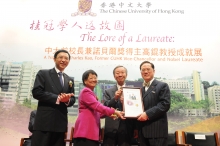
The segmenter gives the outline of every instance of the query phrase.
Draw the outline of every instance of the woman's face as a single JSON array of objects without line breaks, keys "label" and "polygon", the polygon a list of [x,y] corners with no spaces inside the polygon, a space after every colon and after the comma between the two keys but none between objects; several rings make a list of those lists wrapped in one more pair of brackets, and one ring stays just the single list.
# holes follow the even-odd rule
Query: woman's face
[{"label": "woman's face", "polygon": [[90,73],[87,80],[84,81],[86,82],[84,82],[86,86],[87,87],[93,90],[95,87],[98,81],[97,80],[97,76]]}]

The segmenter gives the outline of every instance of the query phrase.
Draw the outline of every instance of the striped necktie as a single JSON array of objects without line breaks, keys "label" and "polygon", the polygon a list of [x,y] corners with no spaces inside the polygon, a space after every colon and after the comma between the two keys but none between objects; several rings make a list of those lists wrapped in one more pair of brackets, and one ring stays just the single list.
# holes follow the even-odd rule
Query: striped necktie
[{"label": "striped necktie", "polygon": [[64,86],[63,83],[63,77],[62,79],[63,73],[61,72],[57,73],[59,74],[59,78],[62,88]]}]

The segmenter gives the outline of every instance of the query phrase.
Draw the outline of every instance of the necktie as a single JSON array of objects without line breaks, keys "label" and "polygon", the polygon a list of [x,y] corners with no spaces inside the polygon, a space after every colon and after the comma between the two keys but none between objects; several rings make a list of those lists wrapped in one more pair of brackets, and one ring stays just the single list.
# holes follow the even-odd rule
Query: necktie
[{"label": "necktie", "polygon": [[62,80],[63,73],[61,72],[57,73],[59,74],[59,78],[62,88],[63,86],[63,78]]},{"label": "necktie", "polygon": [[150,82],[147,82],[147,84],[144,80],[143,86],[146,87],[144,86],[149,87],[150,86]]}]

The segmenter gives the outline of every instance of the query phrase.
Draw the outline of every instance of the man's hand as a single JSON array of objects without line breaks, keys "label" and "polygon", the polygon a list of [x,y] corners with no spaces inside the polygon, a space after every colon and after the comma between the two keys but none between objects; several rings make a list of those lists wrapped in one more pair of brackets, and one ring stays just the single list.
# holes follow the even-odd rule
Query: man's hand
[{"label": "man's hand", "polygon": [[143,113],[139,115],[137,120],[140,121],[145,121],[149,119],[146,113],[147,112],[143,112]]},{"label": "man's hand", "polygon": [[62,102],[68,102],[72,95],[73,96],[75,95],[72,93],[61,93],[59,96],[59,101]]},{"label": "man's hand", "polygon": [[117,99],[120,98],[122,96],[123,90],[122,89],[118,89],[115,93],[115,100],[119,100]]}]

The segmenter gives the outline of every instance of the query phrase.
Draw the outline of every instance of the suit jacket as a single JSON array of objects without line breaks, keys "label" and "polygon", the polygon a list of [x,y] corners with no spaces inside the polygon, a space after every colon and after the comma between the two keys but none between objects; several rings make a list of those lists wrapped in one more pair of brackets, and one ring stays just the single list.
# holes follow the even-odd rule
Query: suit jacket
[{"label": "suit jacket", "polygon": [[112,109],[103,105],[98,101],[97,101],[95,93],[90,89],[86,87],[81,90],[79,97],[79,112],[78,117],[75,123],[74,131],[74,135],[73,138],[84,138],[97,141],[99,140],[100,121],[100,117],[102,117],[106,115],[109,116],[114,113],[114,109]]},{"label": "suit jacket", "polygon": [[144,110],[148,116],[149,120],[143,122],[139,122],[138,124],[139,130],[141,130],[145,138],[151,138],[168,137],[168,128],[167,111],[169,110],[170,106],[170,91],[169,86],[165,83],[154,79],[147,91],[145,93],[145,87],[142,88],[142,94],[143,100]]},{"label": "suit jacket", "polygon": [[33,132],[33,128],[36,114],[36,110],[32,110],[34,111],[31,111],[29,123],[28,128],[31,133]]},{"label": "suit jacket", "polygon": [[[120,132],[121,130],[126,132],[127,133],[128,131],[131,136],[133,134],[134,126],[134,120],[132,119],[121,120],[120,118],[113,120],[112,118],[108,117],[106,117],[105,120],[105,135],[112,136],[114,137],[114,135],[119,129],[119,124],[120,126]],[[114,96],[115,96],[115,92],[118,90],[117,85],[114,85],[114,86],[110,88],[105,90],[104,93],[104,105],[110,107],[112,107],[121,111],[123,111],[123,106],[119,99],[118,101],[115,101]]]},{"label": "suit jacket", "polygon": [[[61,83],[60,83],[58,75],[55,69],[53,68],[54,69],[45,70],[41,70],[37,73],[33,89],[32,90],[33,97],[38,100],[38,102],[37,113],[35,119],[34,130],[44,131],[57,132],[66,132],[67,130],[67,122],[68,124],[67,113],[68,113],[66,104],[62,102],[59,103],[61,104],[56,104],[57,99],[59,94],[62,93],[74,93],[74,82],[69,76],[64,73],[63,75],[64,81],[64,87],[62,87]],[[69,102],[68,107],[72,106],[75,102],[75,98],[76,97],[72,96]],[[72,86],[69,85],[69,81],[72,81]]]}]

